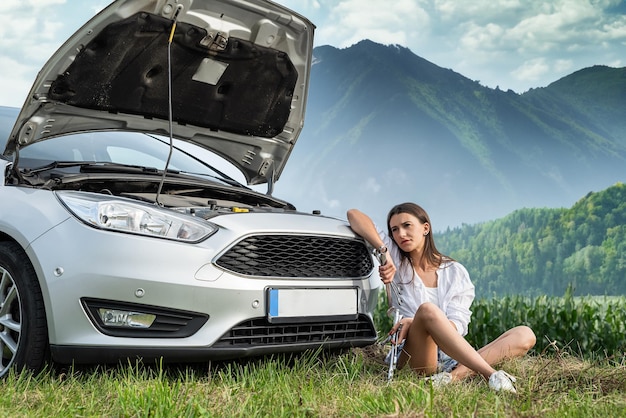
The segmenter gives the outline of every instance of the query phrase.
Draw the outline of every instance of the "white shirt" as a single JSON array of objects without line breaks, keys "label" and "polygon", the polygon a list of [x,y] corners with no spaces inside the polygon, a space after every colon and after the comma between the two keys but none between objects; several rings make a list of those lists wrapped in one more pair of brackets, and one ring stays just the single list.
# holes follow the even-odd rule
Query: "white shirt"
[{"label": "white shirt", "polygon": [[425,289],[426,291],[427,301],[439,306],[439,304],[438,287],[426,287]]},{"label": "white shirt", "polygon": [[[468,331],[468,326],[471,319],[471,312],[470,308],[475,296],[474,286],[471,281],[469,274],[463,265],[455,261],[443,263],[437,270],[437,284],[438,306],[455,326],[460,335],[465,336]],[[382,230],[378,229],[379,234],[388,249],[388,253],[392,258],[397,270],[393,280],[398,290],[398,295],[392,292],[393,305],[399,309],[402,316],[412,318],[420,305],[429,301],[426,287],[407,259],[402,263],[403,258],[395,242]]]}]

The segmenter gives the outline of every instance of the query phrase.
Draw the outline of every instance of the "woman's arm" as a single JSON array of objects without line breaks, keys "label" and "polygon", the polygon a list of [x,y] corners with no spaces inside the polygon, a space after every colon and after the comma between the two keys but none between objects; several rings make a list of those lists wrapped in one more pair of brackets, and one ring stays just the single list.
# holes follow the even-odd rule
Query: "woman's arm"
[{"label": "woman's arm", "polygon": [[378,249],[385,245],[377,230],[375,225],[369,216],[356,209],[350,209],[347,213],[347,218],[351,228],[355,233],[364,239],[374,248]]},{"label": "woman's arm", "polygon": [[[356,234],[360,236],[371,245],[374,249],[382,249],[386,245],[382,238],[378,232],[375,225],[369,216],[356,209],[350,209],[347,213],[347,218],[351,228]],[[382,281],[386,284],[392,281],[396,271],[395,265],[391,257],[387,257],[387,262],[379,267],[379,274]]]},{"label": "woman's arm", "polygon": [[[446,289],[442,307],[448,319],[452,322],[459,333],[464,336],[468,331],[468,326],[471,319],[471,312],[470,308],[475,296],[474,286],[471,281],[468,273],[464,266],[457,262],[450,266],[439,271],[445,272],[446,276],[445,283],[440,280],[439,285],[444,285]],[[447,268],[451,269],[446,271]]]}]

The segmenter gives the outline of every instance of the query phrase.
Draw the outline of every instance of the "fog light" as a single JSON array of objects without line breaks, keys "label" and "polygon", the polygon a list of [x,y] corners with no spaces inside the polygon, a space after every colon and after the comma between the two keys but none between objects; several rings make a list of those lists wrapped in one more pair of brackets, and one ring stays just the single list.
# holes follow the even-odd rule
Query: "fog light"
[{"label": "fog light", "polygon": [[131,328],[149,328],[156,318],[156,315],[137,312],[114,309],[99,308],[98,311],[104,326]]}]

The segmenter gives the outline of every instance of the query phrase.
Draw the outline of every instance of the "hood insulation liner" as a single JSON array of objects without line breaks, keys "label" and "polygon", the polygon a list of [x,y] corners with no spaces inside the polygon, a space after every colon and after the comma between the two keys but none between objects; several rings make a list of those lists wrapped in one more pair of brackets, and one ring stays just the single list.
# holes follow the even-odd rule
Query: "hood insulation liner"
[{"label": "hood insulation liner", "polygon": [[[189,24],[178,22],[171,46],[172,92],[172,113],[175,122],[240,134],[270,138],[281,133],[288,119],[294,90],[298,75],[287,54],[240,39],[230,38],[222,51],[212,51],[200,43],[208,38],[206,30]],[[172,20],[145,13],[140,13],[119,22],[112,24],[86,45],[66,71],[54,81],[50,90],[50,98],[74,106],[118,113],[126,113],[167,120],[169,116],[167,52]],[[196,76],[201,66],[213,63],[223,70],[211,82]]]}]

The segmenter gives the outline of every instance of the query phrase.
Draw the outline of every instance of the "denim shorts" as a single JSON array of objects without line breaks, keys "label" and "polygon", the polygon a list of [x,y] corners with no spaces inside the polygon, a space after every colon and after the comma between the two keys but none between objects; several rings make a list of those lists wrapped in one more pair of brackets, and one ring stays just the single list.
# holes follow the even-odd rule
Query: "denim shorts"
[{"label": "denim shorts", "polygon": [[438,349],[438,372],[450,372],[456,368],[459,364],[456,360],[452,358],[442,351]]},{"label": "denim shorts", "polygon": [[[440,350],[438,350],[438,372],[450,372],[456,368],[459,363],[455,360]],[[404,341],[398,345],[398,348],[396,358],[396,364],[404,347]],[[388,364],[390,364],[391,358],[391,349],[387,355],[386,354],[385,361]]]}]

